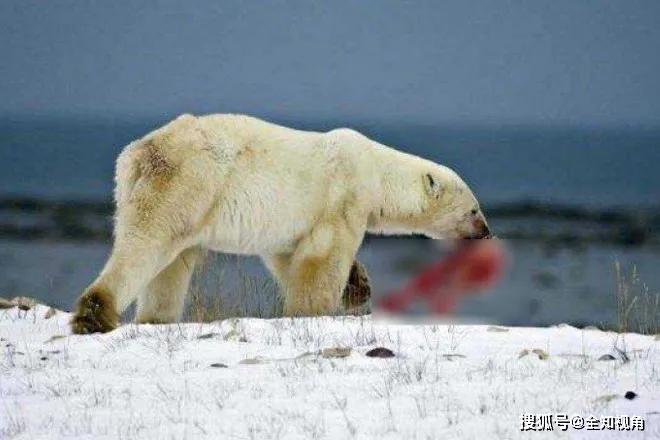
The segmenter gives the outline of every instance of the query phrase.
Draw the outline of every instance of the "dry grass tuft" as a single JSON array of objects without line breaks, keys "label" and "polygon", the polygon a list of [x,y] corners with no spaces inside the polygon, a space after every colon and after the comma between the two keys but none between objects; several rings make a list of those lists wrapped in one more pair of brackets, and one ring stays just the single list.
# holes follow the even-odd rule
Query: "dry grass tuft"
[{"label": "dry grass tuft", "polygon": [[627,273],[621,268],[620,262],[615,263],[616,284],[617,314],[617,331],[621,333],[628,332],[635,332],[643,334],[660,334],[660,293],[651,293],[648,287],[645,283],[641,282],[635,266]]},{"label": "dry grass tuft", "polygon": [[[229,318],[242,317],[273,318],[282,316],[282,305],[276,293],[277,289],[275,283],[272,279],[255,276],[246,273],[238,262],[238,258],[232,262],[230,257],[217,256],[199,265],[191,282],[188,302],[184,316],[184,322],[211,322]],[[225,273],[227,266],[237,271],[238,282],[232,291],[227,291]]]}]

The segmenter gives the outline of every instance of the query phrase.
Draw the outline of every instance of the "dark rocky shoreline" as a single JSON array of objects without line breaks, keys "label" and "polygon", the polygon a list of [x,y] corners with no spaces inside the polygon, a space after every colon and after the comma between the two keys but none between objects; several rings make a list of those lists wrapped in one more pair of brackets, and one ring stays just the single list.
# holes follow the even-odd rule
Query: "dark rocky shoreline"
[{"label": "dark rocky shoreline", "polygon": [[[577,247],[593,244],[611,244],[625,246],[638,246],[643,245],[660,246],[660,208],[635,211],[624,208],[595,209],[530,201],[500,204],[484,207],[490,222],[499,238],[530,241],[539,241],[560,246]],[[113,207],[111,202],[79,201],[61,201],[27,198],[7,198],[0,200],[0,238],[20,240],[69,241],[107,241],[111,239]]]}]

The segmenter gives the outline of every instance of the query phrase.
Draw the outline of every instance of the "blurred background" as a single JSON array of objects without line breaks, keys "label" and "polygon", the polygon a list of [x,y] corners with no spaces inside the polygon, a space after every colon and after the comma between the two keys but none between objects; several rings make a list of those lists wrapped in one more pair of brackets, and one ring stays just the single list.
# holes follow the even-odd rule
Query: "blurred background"
[{"label": "blurred background", "polygon": [[[511,325],[545,325],[566,322],[578,325],[616,326],[636,293],[647,295],[630,306],[657,319],[657,293],[660,289],[660,80],[660,3],[653,1],[405,1],[196,1],[103,2],[10,0],[0,3],[0,221],[0,296],[28,295],[67,310],[101,268],[110,249],[114,159],[125,144],[182,113],[243,112],[297,128],[323,130],[347,125],[378,141],[452,167],[473,187],[496,234],[507,241],[514,260],[508,275],[494,291],[461,304],[459,315]],[[235,304],[248,296],[256,298],[241,306],[244,313],[268,316],[276,294],[258,259],[220,255],[209,262],[197,286],[203,300]],[[374,289],[381,292],[396,286],[440,254],[429,240],[368,237],[359,256],[370,272]]]}]

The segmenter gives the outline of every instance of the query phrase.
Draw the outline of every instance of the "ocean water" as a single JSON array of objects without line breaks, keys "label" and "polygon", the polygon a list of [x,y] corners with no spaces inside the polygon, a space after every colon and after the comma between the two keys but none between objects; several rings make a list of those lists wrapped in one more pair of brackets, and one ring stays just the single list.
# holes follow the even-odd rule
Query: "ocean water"
[{"label": "ocean water", "polygon": [[[353,127],[381,142],[452,167],[470,184],[486,208],[489,204],[525,200],[573,204],[583,206],[640,208],[660,206],[660,129],[597,129],[518,127],[447,127],[409,126],[393,127],[388,125],[362,124]],[[111,195],[114,160],[125,144],[158,126],[160,122],[125,123],[114,121],[97,122],[73,121],[6,121],[0,121],[0,197],[11,195],[74,199],[107,200]],[[323,130],[347,124],[326,122],[322,124],[301,123],[288,125],[304,128]]]},{"label": "ocean water", "polygon": [[[660,274],[656,269],[660,259],[660,172],[660,129],[596,129],[521,127],[437,127],[364,124],[353,127],[381,142],[453,167],[473,187],[496,233],[505,239],[513,260],[502,283],[487,294],[471,298],[461,305],[459,315],[496,323],[522,325],[545,325],[562,322],[613,325],[616,321],[616,284],[614,266],[617,261],[627,273],[634,269],[650,292],[660,292]],[[110,249],[112,175],[115,157],[126,143],[159,125],[151,120],[135,124],[109,120],[101,122],[77,121],[0,121],[0,296],[28,295],[69,310],[80,292],[101,268]],[[402,283],[418,269],[441,254],[429,240],[369,238],[358,256],[368,268],[375,292],[384,292]],[[267,280],[269,276],[257,258],[227,256],[214,259],[205,283],[206,295],[236,296],[244,279]],[[253,306],[262,311],[277,299],[272,288],[263,287],[264,302]],[[303,123],[287,125],[323,130],[347,124],[326,122],[322,124]],[[81,208],[76,202],[90,202]]]}]

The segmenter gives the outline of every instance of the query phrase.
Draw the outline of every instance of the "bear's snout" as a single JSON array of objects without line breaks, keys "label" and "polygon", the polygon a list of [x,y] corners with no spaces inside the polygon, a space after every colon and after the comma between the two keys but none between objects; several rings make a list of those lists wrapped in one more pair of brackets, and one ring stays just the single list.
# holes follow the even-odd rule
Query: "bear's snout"
[{"label": "bear's snout", "polygon": [[492,238],[491,232],[486,222],[482,218],[478,218],[473,221],[474,232],[468,236],[463,238],[472,239],[488,239]]}]

